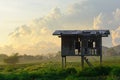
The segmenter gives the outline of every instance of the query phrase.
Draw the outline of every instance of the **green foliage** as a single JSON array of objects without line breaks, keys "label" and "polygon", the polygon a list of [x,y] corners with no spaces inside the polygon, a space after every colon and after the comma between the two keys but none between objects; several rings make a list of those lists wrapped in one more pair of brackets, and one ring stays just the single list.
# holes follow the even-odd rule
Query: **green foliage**
[{"label": "green foliage", "polygon": [[109,75],[110,71],[111,73],[112,68],[108,66],[100,66],[102,67],[99,66],[94,68],[97,73],[98,76],[104,76]]},{"label": "green foliage", "polygon": [[116,67],[111,71],[111,75],[113,75],[120,76],[120,67]]},{"label": "green foliage", "polygon": [[108,76],[106,80],[120,80],[120,77],[114,76]]},{"label": "green foliage", "polygon": [[66,77],[65,80],[80,80],[74,75],[70,75]]},{"label": "green foliage", "polygon": [[12,73],[10,74],[8,74],[4,75],[4,79],[2,80],[18,80],[19,79],[16,74]]},{"label": "green foliage", "polygon": [[85,68],[85,69],[79,72],[79,76],[85,76],[92,77],[97,76],[97,71],[96,71],[93,69],[89,68]]},{"label": "green foliage", "polygon": [[3,74],[0,74],[0,80],[4,80],[4,78],[5,78]]},{"label": "green foliage", "polygon": [[77,73],[76,69],[74,68],[67,68],[66,71],[67,73],[72,74],[72,75]]},{"label": "green foliage", "polygon": [[[120,74],[119,70],[120,72],[120,67],[108,66],[101,66],[103,67],[98,66],[92,69],[90,68],[84,68],[82,71],[80,68],[76,67],[69,67],[68,65],[68,68],[62,69],[60,65],[60,63],[57,63],[50,62],[46,63],[32,64],[16,64],[15,66],[13,65],[1,65],[0,68],[0,80],[120,80]],[[78,63],[72,63],[76,65]],[[72,64],[71,62],[70,64]]]}]

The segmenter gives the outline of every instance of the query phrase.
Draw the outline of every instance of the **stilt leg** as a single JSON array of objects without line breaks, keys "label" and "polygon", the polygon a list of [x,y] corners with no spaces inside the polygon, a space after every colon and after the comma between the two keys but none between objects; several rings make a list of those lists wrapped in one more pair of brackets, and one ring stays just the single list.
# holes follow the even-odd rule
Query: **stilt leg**
[{"label": "stilt leg", "polygon": [[84,56],[81,56],[81,64],[83,70],[84,67]]},{"label": "stilt leg", "polygon": [[62,68],[64,68],[63,57],[62,55]]},{"label": "stilt leg", "polygon": [[66,55],[65,57],[65,69],[66,67]]},{"label": "stilt leg", "polygon": [[62,56],[62,68],[65,68],[66,66],[66,56]]},{"label": "stilt leg", "polygon": [[102,54],[100,57],[100,66],[102,66]]}]

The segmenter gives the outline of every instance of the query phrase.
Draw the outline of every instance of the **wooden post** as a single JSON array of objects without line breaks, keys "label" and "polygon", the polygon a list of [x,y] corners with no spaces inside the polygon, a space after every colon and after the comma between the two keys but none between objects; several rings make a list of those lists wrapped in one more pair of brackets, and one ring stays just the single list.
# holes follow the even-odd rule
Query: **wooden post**
[{"label": "wooden post", "polygon": [[62,68],[64,68],[64,67],[63,64],[64,66],[63,59],[63,55],[62,57]]},{"label": "wooden post", "polygon": [[81,61],[82,71],[84,67],[84,56],[81,56]]},{"label": "wooden post", "polygon": [[66,55],[65,58],[65,66],[64,66],[66,69]]},{"label": "wooden post", "polygon": [[62,68],[65,68],[66,66],[66,56],[62,56]]},{"label": "wooden post", "polygon": [[100,55],[100,66],[102,66],[102,55]]},{"label": "wooden post", "polygon": [[102,37],[100,37],[100,66],[102,66]]}]

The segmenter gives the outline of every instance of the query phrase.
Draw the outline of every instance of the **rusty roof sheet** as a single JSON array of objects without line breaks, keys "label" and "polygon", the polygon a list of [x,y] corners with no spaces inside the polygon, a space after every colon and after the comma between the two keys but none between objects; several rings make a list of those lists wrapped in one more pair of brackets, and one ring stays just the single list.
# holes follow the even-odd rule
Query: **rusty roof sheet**
[{"label": "rusty roof sheet", "polygon": [[55,35],[61,35],[59,36],[64,35],[102,35],[100,36],[105,37],[109,35],[110,33],[110,31],[108,30],[57,30],[52,34]]}]

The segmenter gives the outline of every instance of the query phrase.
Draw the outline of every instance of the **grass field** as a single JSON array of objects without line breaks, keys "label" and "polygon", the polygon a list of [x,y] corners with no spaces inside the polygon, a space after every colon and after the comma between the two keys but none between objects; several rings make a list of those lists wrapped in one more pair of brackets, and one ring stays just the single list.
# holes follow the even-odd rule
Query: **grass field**
[{"label": "grass field", "polygon": [[120,57],[118,56],[115,56],[111,57],[103,57],[103,65],[101,68],[99,65],[99,57],[93,57],[95,58],[89,57],[89,59],[94,66],[94,68],[90,68],[86,63],[85,65],[85,69],[81,70],[81,66],[80,59],[79,57],[72,58],[74,57],[68,57],[67,60],[67,67],[64,69],[61,68],[61,61],[54,61],[57,59],[52,59],[44,61],[36,62],[38,63],[33,62],[28,64],[29,63],[23,63],[25,64],[19,63],[21,64],[11,65],[1,64],[0,67],[0,80],[32,80],[120,80]]}]

